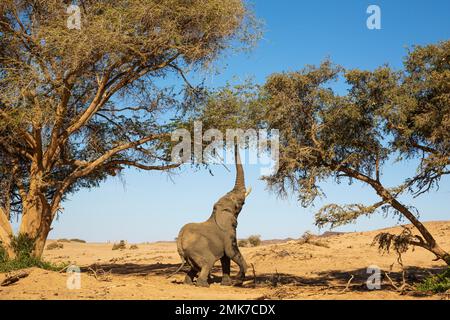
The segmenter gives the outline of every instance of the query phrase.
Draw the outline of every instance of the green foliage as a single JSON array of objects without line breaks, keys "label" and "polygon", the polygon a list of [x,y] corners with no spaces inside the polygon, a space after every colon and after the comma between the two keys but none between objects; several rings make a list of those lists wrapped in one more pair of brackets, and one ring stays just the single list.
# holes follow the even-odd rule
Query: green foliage
[{"label": "green foliage", "polygon": [[[383,96],[372,96],[362,90],[378,85],[377,92],[391,92],[387,89],[395,82],[391,73],[383,67],[371,73],[355,70],[344,72],[342,67],[335,65],[327,60],[317,67],[310,66],[297,72],[284,73],[271,75],[262,89],[261,98],[265,106],[263,121],[269,129],[280,129],[280,149],[279,170],[273,175],[265,179],[280,195],[286,195],[289,189],[297,193],[303,206],[311,205],[316,198],[324,194],[319,184],[333,177],[338,183],[341,180],[340,169],[352,168],[368,175],[375,173],[376,157],[379,165],[386,161],[387,155],[380,132],[382,131],[380,118],[376,116],[376,110],[382,103]],[[340,77],[345,77],[351,87],[347,95],[341,96],[331,90],[330,85]]]},{"label": "green foliage", "polygon": [[12,237],[11,242],[11,246],[16,255],[16,259],[20,261],[29,259],[32,255],[33,250],[34,248],[35,240],[29,237],[28,235],[24,234],[19,234],[16,236]]},{"label": "green foliage", "polygon": [[418,236],[414,236],[410,228],[404,227],[402,231],[399,235],[396,235],[384,232],[377,234],[373,241],[372,245],[378,244],[378,247],[381,252],[385,252],[389,253],[393,249],[397,254],[401,254],[407,252],[410,246],[413,241],[424,241]]},{"label": "green foliage", "polygon": [[0,264],[3,263],[7,260],[8,256],[6,251],[1,242],[0,240]]},{"label": "green foliage", "polygon": [[22,269],[28,268],[35,267],[47,270],[58,271],[64,268],[68,264],[56,264],[42,260],[43,259],[32,257],[23,257],[20,259],[17,258],[12,260],[7,260],[3,262],[0,262],[0,272],[9,272]]},{"label": "green foliage", "polygon": [[259,235],[252,235],[250,236],[249,236],[247,240],[250,245],[254,247],[259,246],[261,243],[261,236]]},{"label": "green foliage", "polygon": [[[242,93],[238,94],[225,87],[218,97],[224,101],[231,101],[228,111],[246,125],[253,123],[254,128],[278,129],[280,133],[279,168],[275,174],[264,178],[270,188],[282,196],[294,191],[303,206],[311,206],[318,197],[326,196],[321,186],[326,181],[334,180],[338,184],[345,180],[350,184],[357,180],[372,187],[382,200],[372,205],[352,204],[328,204],[316,214],[316,224],[321,227],[328,225],[335,227],[354,222],[361,216],[368,216],[381,210],[387,213],[390,207],[414,217],[410,209],[401,203],[392,201],[404,193],[419,194],[437,187],[442,176],[450,173],[450,122],[448,116],[450,112],[449,88],[450,78],[450,41],[446,41],[424,47],[416,46],[408,53],[402,70],[395,70],[385,65],[371,71],[355,69],[346,69],[327,60],[318,66],[308,66],[296,72],[275,73],[269,76],[265,84],[254,88],[253,92],[242,87],[235,89]],[[406,158],[418,160],[417,173],[391,187],[384,187],[382,177],[384,166],[390,161],[402,161]],[[220,113],[220,103],[214,102],[205,107],[204,116],[227,125],[233,123],[231,115],[225,116]],[[337,93],[331,86],[338,80],[345,80],[349,90],[344,94]],[[233,98],[237,95],[248,99]],[[252,98],[249,92],[257,98]]]},{"label": "green foliage", "polygon": [[[318,211],[315,217],[316,225],[336,227],[355,222],[360,216],[369,216],[377,212],[387,214],[392,211],[401,218],[409,219],[421,232],[422,237],[404,234],[400,236],[380,235],[377,239],[382,249],[393,247],[401,252],[407,242],[427,248],[434,246],[435,241],[430,233],[421,224],[412,208],[398,200],[404,194],[420,195],[438,187],[441,177],[450,174],[450,50],[450,41],[444,41],[433,45],[413,47],[405,58],[403,67],[400,71],[384,65],[372,70],[346,69],[327,60],[317,66],[307,66],[299,71],[276,73],[269,76],[262,86],[247,84],[240,86],[222,88],[203,105],[200,117],[220,128],[238,126],[279,130],[280,137],[278,167],[274,174],[263,178],[271,189],[282,197],[294,192],[302,206],[312,206],[317,199],[326,196],[322,185],[333,180],[337,184],[344,182],[351,184],[356,181],[371,187],[373,193],[380,197],[379,201],[371,205],[359,204],[328,204]],[[411,176],[391,187],[384,184],[383,171],[387,163],[405,161],[409,159],[418,164],[417,169]],[[333,85],[338,80],[346,82],[348,89],[344,94],[333,89]]]},{"label": "green foliage", "polygon": [[319,209],[319,210],[315,215],[315,223],[319,228],[328,225],[332,228],[338,227],[344,225],[355,222],[360,217],[365,215],[368,216],[375,212],[378,207],[377,205],[369,206],[365,206],[361,204],[340,205],[334,204],[328,204]]},{"label": "green foliage", "polygon": [[418,285],[417,288],[422,291],[430,291],[436,293],[440,293],[447,292],[450,288],[450,267],[442,273],[437,275],[426,278],[423,282]]},{"label": "green foliage", "polygon": [[245,130],[250,129],[255,129],[255,118],[261,115],[259,102],[257,101],[259,86],[253,84],[248,79],[244,84],[235,86],[227,85],[216,92],[210,92],[205,99],[203,108],[200,111],[194,118],[202,122],[204,129],[212,128],[217,129],[225,133],[227,129],[233,129],[237,128]]},{"label": "green foliage", "polygon": [[[12,238],[11,244],[16,256],[14,259],[7,259],[6,254],[4,248],[0,246],[0,272],[8,272],[21,269],[33,267],[37,267],[43,269],[57,271],[61,270],[67,264],[60,264],[60,265],[45,261],[40,258],[33,257],[31,254],[34,246],[34,241],[25,235],[20,234]],[[4,255],[2,259],[2,251]]]},{"label": "green foliage", "polygon": [[[19,192],[18,185],[23,185],[28,198],[48,202],[54,210],[66,196],[83,188],[94,188],[107,178],[118,174],[128,166],[146,170],[169,170],[179,167],[171,159],[171,133],[181,123],[188,122],[184,114],[191,106],[192,92],[197,89],[188,82],[187,70],[197,73],[210,69],[213,62],[224,52],[251,49],[260,35],[258,22],[243,0],[141,0],[83,1],[82,24],[78,31],[67,28],[67,1],[54,0],[38,1],[1,0],[0,5],[0,188],[0,206],[8,206],[8,214],[23,214],[23,193]],[[46,154],[40,170],[33,170],[32,160]],[[29,188],[35,181],[40,188]],[[41,132],[40,139],[31,132]],[[179,80],[185,84],[179,89]],[[169,78],[174,81],[160,81]]]}]

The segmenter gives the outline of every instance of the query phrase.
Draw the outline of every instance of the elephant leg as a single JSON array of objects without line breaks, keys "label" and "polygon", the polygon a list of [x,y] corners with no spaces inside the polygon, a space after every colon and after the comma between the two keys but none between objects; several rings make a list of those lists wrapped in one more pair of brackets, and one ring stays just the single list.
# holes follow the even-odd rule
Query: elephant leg
[{"label": "elephant leg", "polygon": [[247,270],[247,266],[246,262],[241,253],[237,244],[236,238],[234,234],[230,237],[231,241],[226,245],[225,250],[225,254],[229,257],[231,257],[231,260],[236,263],[239,267],[240,269],[238,275],[239,282],[237,284],[242,283],[245,278],[245,274]]},{"label": "elephant leg", "polygon": [[189,285],[193,285],[193,281],[196,276],[197,276],[198,272],[193,268],[191,268],[191,270],[186,274],[185,278],[184,283]]},{"label": "elephant leg", "polygon": [[236,251],[238,252],[230,259],[233,260],[238,265],[240,269],[238,275],[238,280],[237,284],[242,284],[245,278],[245,274],[247,270],[247,264],[240,251]]},{"label": "elephant leg", "polygon": [[198,278],[197,281],[196,285],[202,287],[209,287],[208,278],[209,280],[209,275],[214,263],[205,263],[202,267]]},{"label": "elephant leg", "polygon": [[221,285],[228,286],[232,284],[232,282],[230,276],[230,264],[231,260],[228,256],[224,255],[221,259],[221,262],[223,274]]}]

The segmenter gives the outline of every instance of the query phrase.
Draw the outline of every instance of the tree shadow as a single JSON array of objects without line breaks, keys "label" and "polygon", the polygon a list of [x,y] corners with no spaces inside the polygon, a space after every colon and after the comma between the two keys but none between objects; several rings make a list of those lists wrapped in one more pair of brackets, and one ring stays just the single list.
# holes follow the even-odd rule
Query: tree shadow
[{"label": "tree shadow", "polygon": [[[89,272],[92,270],[96,271],[99,270],[113,274],[119,275],[140,276],[156,275],[157,276],[168,276],[175,272],[181,264],[154,263],[156,264],[144,264],[126,263],[122,264],[114,263],[109,264],[94,264],[87,267],[82,267],[81,270],[83,272]],[[186,267],[182,268],[187,271]],[[180,269],[180,273],[182,272]]]},{"label": "tree shadow", "polygon": [[[288,285],[296,287],[315,287],[341,291],[347,291],[366,292],[374,290],[369,289],[367,283],[370,276],[375,273],[369,271],[365,268],[360,268],[348,271],[336,270],[318,272],[315,276],[307,277],[281,273],[271,273],[259,274],[253,278],[247,275],[247,279],[254,279],[253,284],[246,285],[249,287],[257,287],[266,284],[273,287]],[[422,281],[427,277],[443,272],[447,268],[442,266],[429,268],[423,268],[415,266],[405,267],[405,279],[408,284],[416,284]],[[391,279],[396,286],[400,287],[403,282],[403,274],[401,271],[391,272],[380,270],[381,290],[397,291],[391,283]],[[417,296],[422,296],[427,294],[415,291],[410,294]],[[388,274],[389,278],[385,275]]]},{"label": "tree shadow", "polygon": [[[370,291],[367,286],[367,280],[373,273],[364,268],[360,268],[348,271],[336,270],[318,272],[314,275],[306,277],[285,273],[256,273],[256,277],[252,275],[252,269],[248,271],[243,287],[247,288],[266,287],[275,287],[287,285],[297,287],[310,287],[325,288],[339,290],[343,290],[365,292]],[[149,264],[123,263],[125,264],[109,263],[111,264],[95,264],[81,268],[81,272],[91,272],[100,270],[105,273],[109,273],[117,275],[138,276],[162,276],[166,277],[172,275],[179,268],[180,264],[159,263]],[[437,274],[443,271],[446,267],[441,267],[423,268],[415,266],[405,267],[405,279],[410,284],[418,283],[428,276]],[[402,271],[390,272],[381,269],[381,276],[382,290],[396,291],[385,274],[387,272],[391,280],[400,285],[403,279]],[[222,278],[222,271],[220,266],[215,266],[211,272],[210,283],[220,283]],[[184,266],[179,272],[179,274],[184,274],[189,270],[189,266]],[[238,269],[232,266],[232,278],[235,278]],[[175,280],[173,282],[180,285],[182,282]]]}]

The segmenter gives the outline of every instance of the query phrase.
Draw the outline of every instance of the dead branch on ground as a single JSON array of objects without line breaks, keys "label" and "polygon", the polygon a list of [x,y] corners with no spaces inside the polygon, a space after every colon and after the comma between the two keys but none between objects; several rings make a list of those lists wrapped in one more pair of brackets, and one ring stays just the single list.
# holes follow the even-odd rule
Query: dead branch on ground
[{"label": "dead branch on ground", "polygon": [[29,273],[24,271],[22,271],[20,272],[11,274],[7,274],[7,275],[3,281],[2,280],[1,286],[8,286],[17,282],[21,279],[27,277],[28,277]]}]

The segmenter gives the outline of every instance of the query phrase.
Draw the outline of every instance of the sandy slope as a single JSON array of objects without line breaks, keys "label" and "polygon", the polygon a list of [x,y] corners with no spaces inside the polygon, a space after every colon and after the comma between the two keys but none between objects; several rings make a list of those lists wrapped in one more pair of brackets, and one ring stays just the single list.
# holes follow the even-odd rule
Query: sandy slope
[{"label": "sandy slope", "polygon": [[[44,253],[45,259],[55,262],[64,262],[69,261],[82,267],[81,282],[81,289],[69,290],[66,286],[67,275],[64,271],[60,273],[31,268],[30,275],[17,283],[6,287],[0,287],[0,299],[437,299],[448,298],[444,295],[420,296],[410,293],[402,295],[394,291],[387,278],[383,278],[381,290],[369,291],[366,286],[367,270],[368,265],[377,265],[384,271],[389,272],[392,265],[391,277],[395,280],[400,280],[400,271],[395,254],[380,255],[375,247],[371,247],[372,239],[379,231],[343,234],[320,239],[327,246],[320,246],[309,244],[300,244],[296,241],[261,246],[256,248],[243,248],[242,251],[249,264],[253,264],[256,274],[254,279],[251,267],[243,287],[223,287],[218,283],[213,283],[210,288],[198,288],[181,284],[184,277],[182,272],[170,279],[166,279],[167,275],[176,270],[180,262],[174,243],[140,244],[138,250],[111,251],[112,244],[96,244],[64,243],[64,249],[48,250]],[[443,267],[444,263],[432,261],[433,255],[419,248],[412,252],[406,253],[403,257],[409,283],[414,283],[430,272],[437,272]],[[432,222],[426,224],[443,248],[450,251],[450,222]],[[347,290],[344,290],[352,274],[354,277]],[[220,269],[216,268],[214,274],[220,277]],[[388,231],[399,232],[400,226]],[[0,273],[0,282],[6,275]],[[233,266],[233,275],[238,270]]]}]

